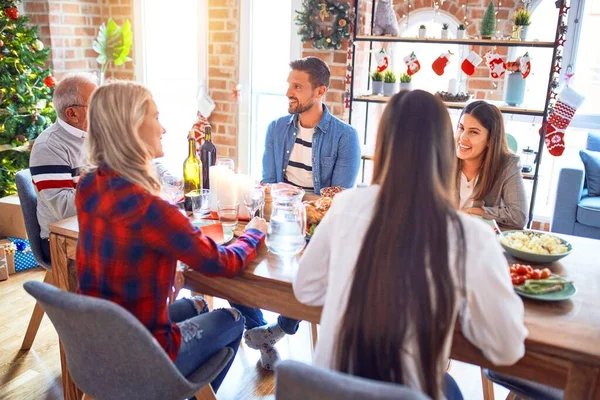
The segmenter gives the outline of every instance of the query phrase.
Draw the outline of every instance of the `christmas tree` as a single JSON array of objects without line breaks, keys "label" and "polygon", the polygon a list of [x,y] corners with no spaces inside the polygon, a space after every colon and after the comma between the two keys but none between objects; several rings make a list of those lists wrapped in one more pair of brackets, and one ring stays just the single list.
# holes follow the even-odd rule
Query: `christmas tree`
[{"label": "christmas tree", "polygon": [[481,38],[491,38],[494,34],[495,29],[496,17],[495,9],[493,1],[491,1],[486,10],[482,19],[481,26]]},{"label": "christmas tree", "polygon": [[46,64],[50,51],[38,38],[38,27],[28,25],[29,18],[20,15],[17,6],[22,0],[0,0],[0,198],[16,192],[14,175],[20,170],[28,167],[29,154],[33,140],[55,120],[55,113],[52,107],[52,90],[56,82]]}]

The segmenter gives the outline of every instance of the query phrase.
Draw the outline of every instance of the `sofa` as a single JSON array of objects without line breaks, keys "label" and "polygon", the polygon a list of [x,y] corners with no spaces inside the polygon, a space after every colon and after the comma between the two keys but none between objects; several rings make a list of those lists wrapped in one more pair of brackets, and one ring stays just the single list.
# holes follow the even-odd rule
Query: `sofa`
[{"label": "sofa", "polygon": [[[598,182],[598,163],[593,164],[600,156],[600,133],[588,133],[586,151],[580,152],[585,168],[563,168],[560,172],[551,230],[553,232],[598,239],[600,239],[600,196],[597,192]],[[590,171],[594,172],[593,180]]]}]

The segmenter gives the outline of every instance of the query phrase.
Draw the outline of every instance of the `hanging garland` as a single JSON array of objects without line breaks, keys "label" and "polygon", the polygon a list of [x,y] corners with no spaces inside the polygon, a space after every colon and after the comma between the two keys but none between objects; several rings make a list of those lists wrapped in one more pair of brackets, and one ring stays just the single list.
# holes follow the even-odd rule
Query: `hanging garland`
[{"label": "hanging garland", "polygon": [[313,48],[320,49],[341,49],[343,40],[351,38],[351,20],[350,5],[347,3],[341,3],[337,1],[323,0],[303,0],[302,11],[296,11],[296,23],[299,27],[298,34],[303,42],[313,41]]}]

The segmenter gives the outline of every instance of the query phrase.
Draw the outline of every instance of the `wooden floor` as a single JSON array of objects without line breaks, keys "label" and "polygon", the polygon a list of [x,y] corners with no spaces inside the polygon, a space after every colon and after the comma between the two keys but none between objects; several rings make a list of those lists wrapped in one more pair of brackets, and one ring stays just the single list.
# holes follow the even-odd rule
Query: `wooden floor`
[{"label": "wooden floor", "polygon": [[[44,272],[41,268],[13,275],[6,281],[0,282],[0,400],[57,400],[62,398],[62,387],[60,379],[60,364],[58,350],[58,336],[46,315],[30,352],[20,352],[19,350],[35,301],[21,288],[24,282],[30,280],[43,281]],[[260,399],[274,399],[274,374],[259,367],[259,352],[242,345],[229,372],[218,393],[218,400]],[[302,323],[296,335],[288,336],[278,343],[277,348],[283,359],[292,359],[305,362],[311,362],[310,332],[308,323]],[[450,372],[456,378],[466,400],[482,400],[482,395],[479,368],[469,365],[453,361]],[[495,386],[495,399],[505,399],[509,392],[503,388]],[[228,307],[227,302],[215,298],[215,307]],[[265,313],[266,320],[276,321],[276,315],[272,313]]]}]

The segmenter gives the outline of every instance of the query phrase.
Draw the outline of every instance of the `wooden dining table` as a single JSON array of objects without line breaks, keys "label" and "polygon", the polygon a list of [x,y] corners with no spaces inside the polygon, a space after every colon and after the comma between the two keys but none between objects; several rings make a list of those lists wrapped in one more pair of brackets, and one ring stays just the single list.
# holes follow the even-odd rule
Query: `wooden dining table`
[{"label": "wooden dining table", "polygon": [[[600,241],[591,239],[564,235],[557,235],[571,243],[573,250],[569,255],[557,262],[542,265],[574,283],[578,293],[568,301],[546,302],[524,299],[525,309],[525,324],[529,332],[526,342],[526,354],[516,364],[506,367],[496,367],[485,358],[481,351],[468,342],[457,327],[453,339],[451,357],[457,360],[487,368],[513,376],[531,380],[565,390],[564,399],[600,399]],[[209,277],[191,270],[185,271],[185,287],[193,291],[218,297],[249,306],[266,309],[289,317],[316,323],[320,322],[321,308],[303,305],[296,300],[293,293],[292,284],[298,265],[298,257],[282,258],[271,253],[263,246],[259,251],[256,259],[236,278]],[[77,273],[75,261],[76,247],[79,234],[77,221],[74,217],[50,225],[50,242],[54,284],[65,290],[74,291],[77,286]],[[61,344],[61,359],[62,377],[65,399],[72,400],[81,399],[81,392],[71,380]],[[508,262],[524,263],[507,255]]]}]

